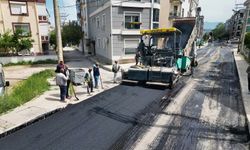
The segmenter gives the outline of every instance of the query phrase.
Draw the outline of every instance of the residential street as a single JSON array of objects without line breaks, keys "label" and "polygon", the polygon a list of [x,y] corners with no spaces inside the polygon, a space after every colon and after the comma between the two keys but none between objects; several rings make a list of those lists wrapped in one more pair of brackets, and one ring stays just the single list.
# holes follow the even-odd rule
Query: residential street
[{"label": "residential street", "polygon": [[6,137],[0,139],[1,149],[33,149],[104,149],[172,149],[176,150],[183,149],[244,149],[248,149],[248,130],[246,124],[246,120],[239,85],[239,81],[231,51],[226,47],[214,46],[210,46],[198,51],[199,66],[196,70],[193,78],[186,76],[181,79],[173,90],[165,90],[135,86],[120,85],[88,99],[76,105],[68,106],[63,110],[45,119],[35,123]]}]

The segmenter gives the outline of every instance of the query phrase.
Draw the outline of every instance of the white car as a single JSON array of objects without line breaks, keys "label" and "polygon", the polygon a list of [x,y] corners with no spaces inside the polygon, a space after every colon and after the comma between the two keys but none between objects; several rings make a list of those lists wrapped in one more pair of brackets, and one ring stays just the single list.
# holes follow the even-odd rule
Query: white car
[{"label": "white car", "polygon": [[3,68],[1,63],[0,65],[0,95],[1,97],[4,93],[6,85],[7,86],[9,86],[9,81],[5,81],[4,73]]}]

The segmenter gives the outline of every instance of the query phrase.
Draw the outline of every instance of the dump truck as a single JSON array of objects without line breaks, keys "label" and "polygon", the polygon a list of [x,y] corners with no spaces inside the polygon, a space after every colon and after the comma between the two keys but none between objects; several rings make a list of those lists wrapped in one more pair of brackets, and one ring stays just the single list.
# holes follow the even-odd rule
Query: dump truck
[{"label": "dump truck", "polygon": [[172,88],[181,76],[185,74],[192,74],[192,68],[198,65],[196,58],[196,41],[197,35],[199,30],[197,25],[197,21],[195,17],[189,17],[187,18],[183,18],[175,19],[173,23],[173,27],[169,28],[154,29],[148,30],[141,30],[141,39],[137,50],[140,54],[141,58],[141,65],[132,66],[127,70],[122,73],[122,82],[128,82],[132,81],[136,82],[140,84],[154,83],[163,85],[167,87]]}]

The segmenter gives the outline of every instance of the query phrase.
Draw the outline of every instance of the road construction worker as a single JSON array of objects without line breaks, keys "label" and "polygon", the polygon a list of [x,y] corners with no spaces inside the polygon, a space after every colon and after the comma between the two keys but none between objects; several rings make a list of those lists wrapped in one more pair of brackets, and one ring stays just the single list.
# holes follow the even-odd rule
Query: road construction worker
[{"label": "road construction worker", "polygon": [[143,40],[142,38],[137,48],[137,52],[138,50],[140,52],[140,56],[142,61],[142,64],[145,65],[146,57],[146,53],[145,44]]},{"label": "road construction worker", "polygon": [[115,62],[112,67],[112,71],[114,74],[113,82],[116,83],[117,83],[117,73],[119,72],[120,68],[119,63],[118,65],[118,61],[115,61]]},{"label": "road construction worker", "polygon": [[88,72],[86,72],[85,77],[84,76],[85,81],[87,84],[87,93],[90,94],[90,92],[93,92],[93,79],[92,72],[92,68],[89,68]]},{"label": "road construction worker", "polygon": [[248,75],[248,90],[250,94],[250,67],[249,65],[246,71]]}]

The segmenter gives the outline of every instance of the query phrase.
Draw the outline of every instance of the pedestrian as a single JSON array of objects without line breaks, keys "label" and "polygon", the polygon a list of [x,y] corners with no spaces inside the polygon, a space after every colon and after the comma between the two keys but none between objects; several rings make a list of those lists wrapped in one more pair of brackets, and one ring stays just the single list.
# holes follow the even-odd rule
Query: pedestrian
[{"label": "pedestrian", "polygon": [[248,75],[248,90],[250,94],[250,65],[249,65],[246,71]]},{"label": "pedestrian", "polygon": [[60,73],[60,70],[63,68],[65,68],[64,63],[61,59],[56,67],[55,73],[56,71],[56,73]]},{"label": "pedestrian", "polygon": [[90,92],[93,92],[93,81],[92,72],[92,68],[89,68],[88,72],[85,73],[85,78],[84,76],[85,81],[87,84],[87,93],[90,94]]},{"label": "pedestrian", "polygon": [[69,94],[69,90],[70,82],[71,82],[70,77],[69,70],[67,65],[64,65],[64,73],[67,78],[67,82],[66,93],[66,98],[69,99],[71,98]]},{"label": "pedestrian", "polygon": [[100,75],[99,64],[97,63],[96,62],[93,66],[93,73],[95,85],[95,88],[98,88],[98,86]]},{"label": "pedestrian", "polygon": [[118,65],[118,61],[115,61],[115,62],[112,67],[112,71],[114,74],[113,82],[116,83],[117,83],[117,73],[119,72],[120,68],[119,63]]},{"label": "pedestrian", "polygon": [[60,89],[60,99],[61,101],[65,101],[66,94],[67,82],[68,78],[66,77],[64,73],[64,69],[62,68],[61,68],[59,73],[56,74],[56,85],[58,85]]},{"label": "pedestrian", "polygon": [[135,56],[136,66],[137,66],[140,59],[140,51],[137,51]]}]

